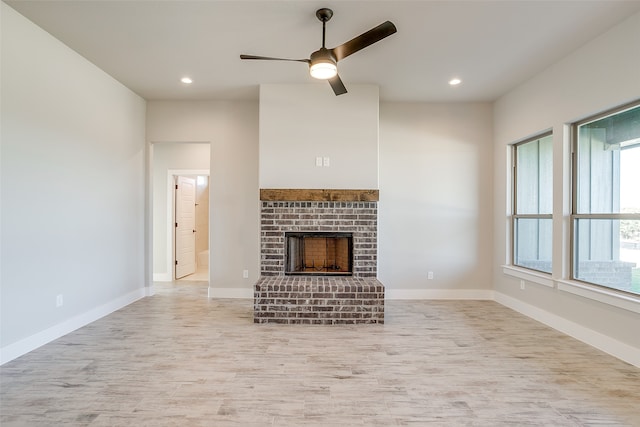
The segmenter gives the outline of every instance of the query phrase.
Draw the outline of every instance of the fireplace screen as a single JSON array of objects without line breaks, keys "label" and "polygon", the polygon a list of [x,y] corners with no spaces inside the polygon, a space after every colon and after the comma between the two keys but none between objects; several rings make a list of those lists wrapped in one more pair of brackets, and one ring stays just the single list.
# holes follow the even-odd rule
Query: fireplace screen
[{"label": "fireplace screen", "polygon": [[286,247],[285,274],[290,275],[352,275],[352,233],[297,232],[285,233]]}]

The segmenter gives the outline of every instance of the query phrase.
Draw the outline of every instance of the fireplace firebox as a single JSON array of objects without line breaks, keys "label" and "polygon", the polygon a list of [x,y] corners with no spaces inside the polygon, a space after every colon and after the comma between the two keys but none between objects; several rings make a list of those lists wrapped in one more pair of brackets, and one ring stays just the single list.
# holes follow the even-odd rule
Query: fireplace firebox
[{"label": "fireplace firebox", "polygon": [[325,275],[352,276],[353,242],[352,233],[340,232],[316,232],[285,232],[285,275]]}]

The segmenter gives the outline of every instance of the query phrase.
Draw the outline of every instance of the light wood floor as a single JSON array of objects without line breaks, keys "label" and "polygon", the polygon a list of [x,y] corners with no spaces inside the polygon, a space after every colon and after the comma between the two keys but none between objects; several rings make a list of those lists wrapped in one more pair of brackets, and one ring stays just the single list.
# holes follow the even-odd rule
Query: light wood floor
[{"label": "light wood floor", "polygon": [[158,284],[157,295],[146,298],[1,367],[1,426],[77,425],[104,426],[422,426],[542,426],[640,426],[640,370],[490,301],[387,301],[385,325],[332,326],[260,325],[252,323],[252,302],[248,300],[207,300],[205,283],[189,282],[176,285]]},{"label": "light wood floor", "polygon": [[198,281],[202,282],[204,281],[208,281],[209,275],[209,271],[208,266],[203,266],[205,267],[198,267],[195,273],[189,275],[182,278],[178,280],[178,282],[191,281]]}]

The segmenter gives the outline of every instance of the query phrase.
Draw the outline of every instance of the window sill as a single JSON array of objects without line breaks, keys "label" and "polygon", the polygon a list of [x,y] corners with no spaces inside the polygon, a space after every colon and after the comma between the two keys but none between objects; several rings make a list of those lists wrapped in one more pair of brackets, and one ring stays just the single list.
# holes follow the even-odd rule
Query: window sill
[{"label": "window sill", "polygon": [[509,265],[502,265],[503,273],[507,275],[519,278],[534,283],[542,285],[547,287],[554,288],[555,286],[554,282],[550,275],[547,274]]},{"label": "window sill", "polygon": [[620,293],[613,290],[604,289],[577,282],[565,280],[555,280],[558,290],[570,293],[630,311],[636,313],[640,313],[640,297]]}]

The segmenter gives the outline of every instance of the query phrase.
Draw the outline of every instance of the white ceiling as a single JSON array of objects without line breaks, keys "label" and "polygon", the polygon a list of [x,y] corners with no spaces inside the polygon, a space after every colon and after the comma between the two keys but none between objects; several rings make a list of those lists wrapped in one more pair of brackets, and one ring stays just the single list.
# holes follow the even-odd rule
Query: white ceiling
[{"label": "white ceiling", "polygon": [[[333,8],[334,16],[327,26],[327,48],[335,47],[388,19],[398,27],[397,33],[339,62],[340,76],[345,84],[379,83],[381,99],[387,101],[447,102],[494,100],[613,26],[640,10],[640,0],[571,0],[433,1],[265,0],[255,1],[97,0],[71,1],[49,0],[4,0],[12,7],[143,97],[150,100],[256,99],[260,83],[306,83],[329,84],[311,79],[304,63],[239,60],[240,53],[291,58],[306,58],[321,45],[322,26],[314,14],[319,7]],[[447,80],[459,76],[464,82],[456,87],[449,87]],[[195,82],[189,86],[180,83],[180,77],[189,75]]]}]

